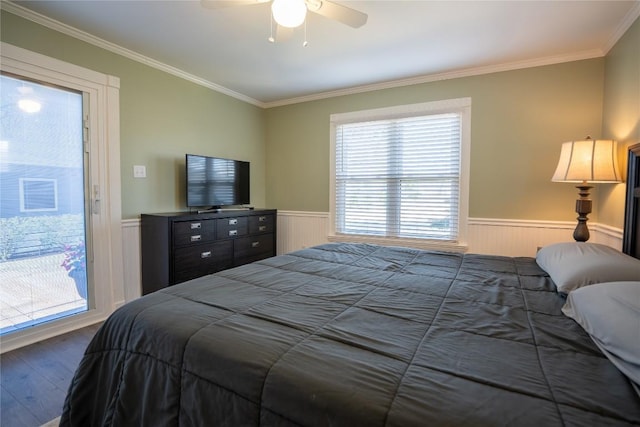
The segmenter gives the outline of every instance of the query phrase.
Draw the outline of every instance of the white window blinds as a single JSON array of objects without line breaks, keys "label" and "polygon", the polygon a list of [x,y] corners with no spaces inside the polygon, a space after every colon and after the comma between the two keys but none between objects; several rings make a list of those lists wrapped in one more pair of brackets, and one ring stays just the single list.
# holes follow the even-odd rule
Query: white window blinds
[{"label": "white window blinds", "polygon": [[456,241],[458,237],[462,121],[460,112],[434,114],[339,124],[335,126],[335,214],[335,233],[386,237],[431,239],[445,241]]}]

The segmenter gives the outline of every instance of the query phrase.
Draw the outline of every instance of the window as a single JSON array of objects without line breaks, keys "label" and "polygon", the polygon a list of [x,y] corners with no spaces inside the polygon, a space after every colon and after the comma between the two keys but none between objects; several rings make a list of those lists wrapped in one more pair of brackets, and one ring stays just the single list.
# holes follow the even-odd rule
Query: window
[{"label": "window", "polygon": [[19,181],[20,189],[20,212],[56,211],[58,207],[57,181],[54,179],[21,178]]},{"label": "window", "polygon": [[469,154],[470,98],[458,99],[331,115],[332,155],[331,240],[367,241],[388,244],[395,243],[417,247],[448,246],[462,247],[465,243],[467,213]]}]

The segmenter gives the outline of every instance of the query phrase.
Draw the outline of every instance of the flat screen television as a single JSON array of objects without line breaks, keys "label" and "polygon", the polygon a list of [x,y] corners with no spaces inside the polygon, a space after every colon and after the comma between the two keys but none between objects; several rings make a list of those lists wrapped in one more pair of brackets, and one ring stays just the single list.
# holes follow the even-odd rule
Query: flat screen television
[{"label": "flat screen television", "polygon": [[228,206],[238,206],[250,203],[250,162],[198,155],[186,154],[186,203],[188,207],[213,209]]}]

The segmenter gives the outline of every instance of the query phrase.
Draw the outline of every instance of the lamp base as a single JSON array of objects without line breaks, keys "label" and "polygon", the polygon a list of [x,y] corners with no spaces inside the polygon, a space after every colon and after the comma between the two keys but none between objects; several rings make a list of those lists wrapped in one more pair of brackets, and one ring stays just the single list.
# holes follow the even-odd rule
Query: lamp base
[{"label": "lamp base", "polygon": [[575,210],[578,215],[578,223],[574,231],[573,236],[574,240],[578,242],[585,242],[589,240],[590,234],[586,223],[588,219],[587,215],[592,212],[592,200],[589,199],[590,191],[594,186],[581,185],[575,187],[579,189],[579,194],[580,198],[576,200],[576,206]]},{"label": "lamp base", "polygon": [[576,242],[584,242],[588,241],[590,237],[590,233],[586,224],[587,218],[582,219],[581,217],[578,217],[578,223],[573,233],[573,237]]}]

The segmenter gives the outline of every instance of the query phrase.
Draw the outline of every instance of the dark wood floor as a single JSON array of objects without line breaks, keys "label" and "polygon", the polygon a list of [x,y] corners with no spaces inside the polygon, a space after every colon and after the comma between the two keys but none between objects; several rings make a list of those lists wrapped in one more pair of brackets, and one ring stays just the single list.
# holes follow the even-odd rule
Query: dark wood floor
[{"label": "dark wood floor", "polygon": [[86,347],[101,324],[96,324],[67,334],[56,337],[0,355],[0,375],[1,389],[0,426],[5,427],[37,427],[59,416],[69,384]]}]

